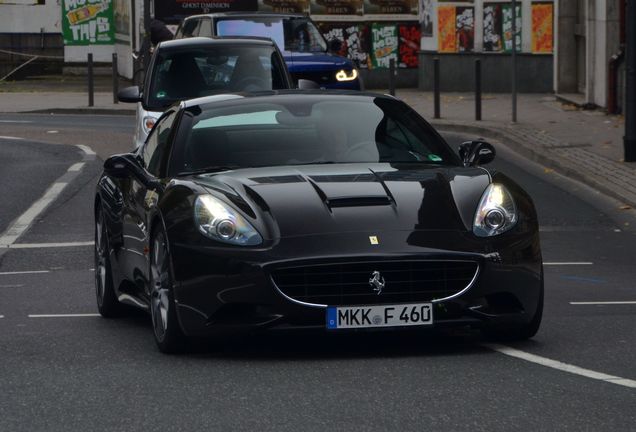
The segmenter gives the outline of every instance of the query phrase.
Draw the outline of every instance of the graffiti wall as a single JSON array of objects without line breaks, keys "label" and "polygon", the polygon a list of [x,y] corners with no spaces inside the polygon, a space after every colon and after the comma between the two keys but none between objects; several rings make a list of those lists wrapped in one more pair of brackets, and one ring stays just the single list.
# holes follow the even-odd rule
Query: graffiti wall
[{"label": "graffiti wall", "polygon": [[342,56],[346,56],[353,60],[361,68],[370,68],[370,57],[369,28],[366,23],[346,22],[324,22],[319,24],[320,29],[327,41],[336,40],[341,41],[341,46],[338,54]]}]

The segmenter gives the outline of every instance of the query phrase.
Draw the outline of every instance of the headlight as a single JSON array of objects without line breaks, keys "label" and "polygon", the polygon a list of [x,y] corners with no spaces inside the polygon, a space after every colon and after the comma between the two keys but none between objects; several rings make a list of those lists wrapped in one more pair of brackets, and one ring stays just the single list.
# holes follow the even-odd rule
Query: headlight
[{"label": "headlight", "polygon": [[143,119],[142,124],[146,135],[149,134],[157,119],[155,117],[149,116],[145,116]]},{"label": "headlight", "polygon": [[194,218],[199,231],[206,236],[215,240],[231,244],[243,246],[252,246],[262,244],[262,237],[239,213],[228,205],[210,195],[199,195],[195,201]]},{"label": "headlight", "polygon": [[336,74],[336,78],[338,82],[351,81],[352,81],[358,78],[358,73],[357,69],[353,69],[349,71],[345,70],[339,70]]},{"label": "headlight", "polygon": [[480,237],[488,237],[497,235],[509,230],[516,224],[517,220],[516,206],[509,191],[502,185],[498,184],[490,184],[484,193],[479,203],[474,219],[473,230],[474,234]]}]

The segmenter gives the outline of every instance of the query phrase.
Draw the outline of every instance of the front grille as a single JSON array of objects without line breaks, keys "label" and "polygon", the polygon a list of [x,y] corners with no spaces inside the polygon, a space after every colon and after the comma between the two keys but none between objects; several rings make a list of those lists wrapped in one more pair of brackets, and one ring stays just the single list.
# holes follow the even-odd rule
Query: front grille
[{"label": "front grille", "polygon": [[[418,260],[402,261],[384,261],[333,263],[283,267],[274,269],[271,273],[272,280],[281,292],[292,299],[306,303],[330,305],[367,305],[412,302],[425,302],[455,295],[466,288],[473,279],[478,269],[477,261],[430,261]],[[380,295],[376,293],[369,281],[372,277],[374,271],[378,271],[384,279],[385,284]]]},{"label": "front grille", "polygon": [[335,72],[327,70],[328,71],[311,71],[293,72],[292,74],[295,80],[301,79],[305,79],[313,81],[319,84],[319,85],[323,85],[331,83],[336,82],[335,76]]}]

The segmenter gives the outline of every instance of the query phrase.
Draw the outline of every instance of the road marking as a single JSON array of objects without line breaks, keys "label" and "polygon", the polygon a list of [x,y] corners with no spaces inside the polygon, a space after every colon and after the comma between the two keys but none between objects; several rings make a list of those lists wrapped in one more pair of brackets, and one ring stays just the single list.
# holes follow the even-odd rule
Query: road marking
[{"label": "road marking", "polygon": [[544,262],[543,265],[550,266],[579,266],[592,265],[595,263],[591,262]]},{"label": "road marking", "polygon": [[36,217],[57,198],[67,185],[69,183],[56,182],[51,185],[40,199],[39,199],[8,228],[0,237],[0,246],[10,246],[28,229]]},{"label": "road marking", "polygon": [[0,123],[33,123],[33,121],[19,120],[0,120]]},{"label": "road marking", "polygon": [[96,154],[91,148],[85,145],[75,145],[79,148],[88,156],[95,156]]},{"label": "road marking", "polygon": [[4,318],[4,315],[0,315],[0,319]]},{"label": "road marking", "polygon": [[32,271],[22,271],[4,272],[0,272],[0,276],[7,275],[13,275],[32,274],[37,274],[48,273],[51,271],[47,270],[36,270]]},{"label": "road marking", "polygon": [[595,302],[570,302],[571,305],[629,305],[636,304],[636,301],[599,301]]},{"label": "road marking", "polygon": [[98,317],[102,315],[98,314],[90,313],[87,313],[83,314],[29,314],[28,317],[31,318],[63,318],[84,317]]},{"label": "road marking", "polygon": [[631,388],[636,388],[636,380],[633,380],[606,374],[583,368],[566,363],[532,354],[509,347],[497,344],[482,344],[487,348],[505,355],[520,359],[547,367],[581,376]]},{"label": "road marking", "polygon": [[24,140],[24,138],[8,136],[0,136],[0,139],[13,140]]},{"label": "road marking", "polygon": [[[79,170],[83,167],[83,163],[75,163],[54,183],[46,190],[43,196],[31,205],[32,206],[16,220],[12,224],[5,232],[0,235],[0,257],[5,251],[2,249],[7,249],[16,242],[19,237],[29,228],[34,221],[61,193],[69,183],[79,174]],[[81,145],[76,146],[81,149],[85,154],[84,161],[95,159],[96,155],[89,146]]]},{"label": "road marking", "polygon": [[48,248],[78,247],[93,246],[95,241],[88,241],[86,242],[75,242],[53,243],[22,243],[4,244],[0,243],[0,249],[25,249]]},{"label": "road marking", "polygon": [[10,284],[8,285],[0,285],[0,288],[17,288],[22,287],[25,285],[23,284]]}]

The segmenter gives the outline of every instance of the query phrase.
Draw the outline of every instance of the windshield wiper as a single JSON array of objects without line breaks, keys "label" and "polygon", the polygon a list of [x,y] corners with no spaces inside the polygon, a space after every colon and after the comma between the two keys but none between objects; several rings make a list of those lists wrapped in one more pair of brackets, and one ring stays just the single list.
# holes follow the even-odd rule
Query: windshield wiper
[{"label": "windshield wiper", "polygon": [[210,166],[194,170],[188,171],[183,171],[178,173],[177,176],[184,176],[216,172],[221,171],[236,170],[234,169],[247,168],[242,166],[236,165],[216,165],[214,166]]}]

